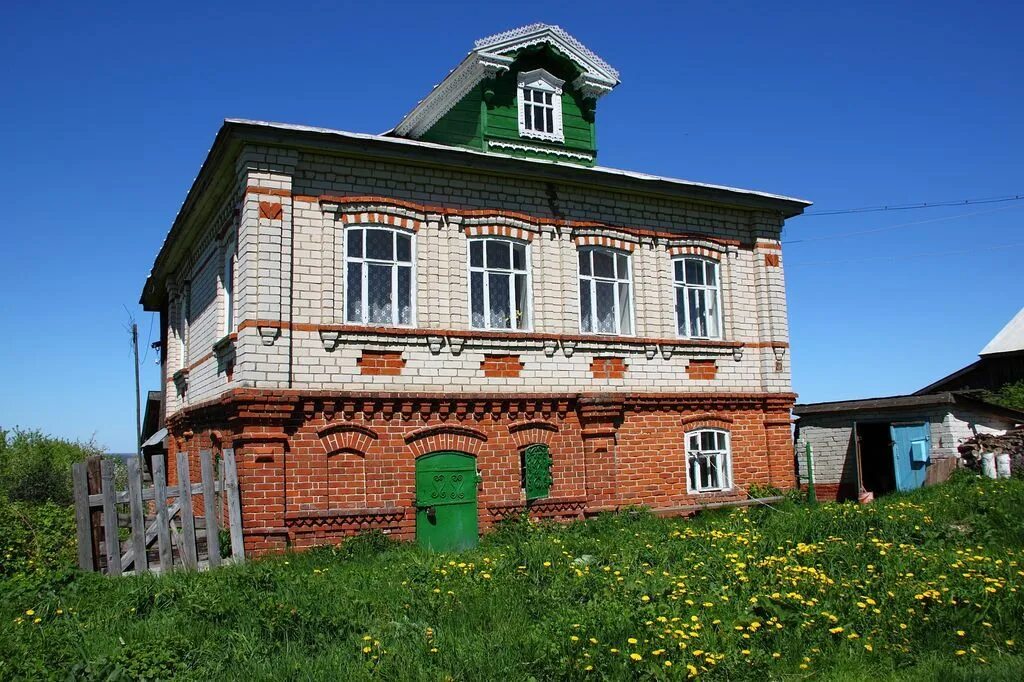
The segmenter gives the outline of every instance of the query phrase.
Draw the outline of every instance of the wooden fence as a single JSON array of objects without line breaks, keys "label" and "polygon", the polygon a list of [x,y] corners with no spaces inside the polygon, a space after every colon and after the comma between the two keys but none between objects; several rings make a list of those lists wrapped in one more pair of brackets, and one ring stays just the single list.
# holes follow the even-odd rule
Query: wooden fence
[{"label": "wooden fence", "polygon": [[[74,464],[73,474],[79,566],[84,570],[105,572],[110,575],[137,574],[148,571],[165,572],[177,567],[192,570],[214,568],[227,561],[240,562],[244,557],[239,490],[233,449],[224,449],[219,462],[215,463],[208,449],[200,452],[201,483],[191,483],[187,453],[179,452],[176,459],[177,485],[168,488],[164,455],[152,456],[152,471],[144,475],[153,485],[145,488],[141,461],[135,456],[127,458],[127,490],[117,491],[114,480],[114,463],[104,457]],[[230,558],[221,558],[220,528],[230,529]],[[202,495],[203,516],[195,517],[193,498]],[[122,553],[122,529],[126,529],[125,549]]]}]

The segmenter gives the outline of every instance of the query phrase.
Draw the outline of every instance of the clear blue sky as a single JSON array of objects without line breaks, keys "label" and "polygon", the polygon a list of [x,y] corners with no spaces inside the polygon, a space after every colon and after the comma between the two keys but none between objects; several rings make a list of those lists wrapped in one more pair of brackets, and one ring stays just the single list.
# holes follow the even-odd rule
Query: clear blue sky
[{"label": "clear blue sky", "polygon": [[[138,318],[143,342],[159,333],[136,303],[148,270],[223,117],[245,117],[380,133],[392,126],[485,35],[537,21],[560,24],[621,71],[622,84],[597,110],[600,164],[805,197],[825,209],[1024,194],[1024,57],[1020,35],[1024,12],[1018,3],[695,3],[594,2],[580,3],[267,3],[251,0],[233,7],[220,3],[4,3],[0,13],[0,131],[3,137],[0,286],[0,425],[35,427],[66,437],[96,438],[115,452],[134,449],[133,383],[124,305]],[[909,392],[967,363],[1021,305],[1024,201],[986,206],[794,219],[785,230],[795,387],[804,402]],[[159,386],[151,351],[144,369],[144,390]],[[845,237],[839,235],[926,220],[930,222]]]}]

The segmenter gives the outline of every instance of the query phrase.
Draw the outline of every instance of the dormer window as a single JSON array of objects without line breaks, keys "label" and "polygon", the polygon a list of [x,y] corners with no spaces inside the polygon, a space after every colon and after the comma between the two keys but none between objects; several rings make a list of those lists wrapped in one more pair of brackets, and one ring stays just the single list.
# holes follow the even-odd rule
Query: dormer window
[{"label": "dormer window", "polygon": [[519,73],[518,80],[518,108],[520,136],[564,143],[562,116],[562,87],[565,82],[542,69]]}]

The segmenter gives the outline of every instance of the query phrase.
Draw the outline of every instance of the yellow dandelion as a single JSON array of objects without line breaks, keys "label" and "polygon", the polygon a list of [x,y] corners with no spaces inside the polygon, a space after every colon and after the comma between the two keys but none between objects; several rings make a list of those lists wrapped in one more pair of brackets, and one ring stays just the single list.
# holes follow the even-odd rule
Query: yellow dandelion
[{"label": "yellow dandelion", "polygon": [[635,661],[640,661],[644,658],[640,654],[635,652],[630,654],[630,658]]}]

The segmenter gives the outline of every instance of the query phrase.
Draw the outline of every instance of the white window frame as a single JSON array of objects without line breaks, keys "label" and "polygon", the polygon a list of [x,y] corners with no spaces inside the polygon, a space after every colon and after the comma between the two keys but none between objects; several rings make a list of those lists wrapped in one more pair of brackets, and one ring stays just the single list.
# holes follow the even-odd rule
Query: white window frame
[{"label": "white window frame", "polygon": [[[721,273],[720,264],[713,259],[690,255],[682,255],[672,258],[672,268],[674,303],[676,310],[676,333],[678,338],[707,339],[723,339],[722,318]],[[691,323],[689,305],[689,290],[698,290],[704,292],[705,298],[710,295],[714,296],[715,304],[714,308],[715,312],[714,321],[717,333],[705,335],[691,335]],[[685,283],[676,279],[676,263],[682,263],[684,279],[686,268],[685,260],[700,261],[705,269],[705,282],[706,280],[706,268],[710,265],[714,271],[715,285]],[[685,305],[681,311],[678,304],[678,292],[681,288],[684,292]],[[681,322],[685,333],[680,333]]]},{"label": "white window frame", "polygon": [[235,307],[236,299],[235,295],[236,265],[236,241],[233,235],[226,243],[221,276],[224,295],[224,309],[223,322],[225,336],[236,332],[235,313]]},{"label": "white window frame", "polygon": [[[557,78],[542,68],[526,72],[519,72],[518,77],[517,98],[519,135],[523,137],[555,142],[564,142],[562,97],[564,80]],[[545,109],[550,106],[552,113],[552,131],[540,131],[532,128],[527,128],[525,111],[526,101],[525,95],[528,90],[540,92],[550,95],[552,101],[550,105],[545,104],[539,105]]]},{"label": "white window frame", "polygon": [[[532,301],[532,269],[530,242],[505,237],[485,236],[469,237],[467,245],[468,314],[471,328],[477,329],[512,332],[530,332],[533,328],[534,311]],[[490,316],[489,273],[507,274],[510,278],[509,297],[509,309],[514,319],[515,305],[515,294],[514,279],[517,274],[525,274],[526,282],[526,307],[528,323],[523,327],[518,320],[513,319],[510,327],[491,327]],[[510,269],[488,267],[486,258],[487,242],[501,242],[509,245]],[[484,326],[480,327],[473,323],[473,292],[472,277],[473,273],[481,273],[483,282]],[[516,270],[513,266],[514,262],[512,251],[514,245],[523,245],[525,254],[524,263],[525,270]],[[472,245],[475,241],[483,244],[483,266],[472,266]]]},{"label": "white window frame", "polygon": [[179,336],[180,368],[184,369],[188,367],[188,341],[189,329],[191,318],[191,296],[190,283],[186,282],[183,286],[179,301]]},{"label": "white window frame", "polygon": [[[636,335],[635,296],[632,256],[629,252],[613,248],[600,246],[580,246],[577,251],[577,267],[579,326],[581,334],[601,336],[616,336],[631,337]],[[615,332],[595,331],[597,324],[597,282],[611,283],[615,285]],[[591,254],[600,251],[611,253],[615,269],[615,278],[594,275],[592,254],[590,258],[591,275],[581,273],[579,261],[582,254]],[[631,331],[627,333],[622,333],[622,313],[618,293],[618,286],[621,282],[628,285],[628,312]],[[584,286],[589,287],[591,330],[584,329],[582,311]],[[627,271],[626,278],[619,277],[618,266],[618,256],[625,256]]]},{"label": "white window frame", "polygon": [[[342,275],[343,301],[342,316],[346,323],[355,325],[411,328],[416,327],[417,313],[417,248],[415,232],[377,224],[355,224],[345,228],[342,232],[344,265]],[[410,238],[410,321],[406,323],[399,323],[399,305],[397,300],[393,300],[391,323],[370,322],[368,306],[368,264],[391,266],[392,291],[397,298],[399,264],[406,264],[397,260],[397,234]],[[366,230],[378,230],[392,233],[394,260],[385,260],[366,258]],[[359,263],[361,267],[361,321],[351,321],[348,315],[349,289],[347,285],[349,263]],[[363,249],[363,256],[359,257],[350,256],[348,242],[349,233],[355,230],[362,231]]]},{"label": "white window frame", "polygon": [[[730,492],[733,487],[733,465],[731,447],[731,435],[728,430],[717,428],[702,428],[684,433],[687,493],[692,494],[723,492]],[[716,457],[720,477],[724,476],[727,480],[719,480],[719,486],[701,487],[699,475],[696,477],[698,486],[694,487],[691,475],[695,457]],[[712,433],[725,436],[725,448],[708,450],[699,449],[695,451],[691,449],[690,442],[692,437],[697,437],[699,442],[703,433]]]}]

